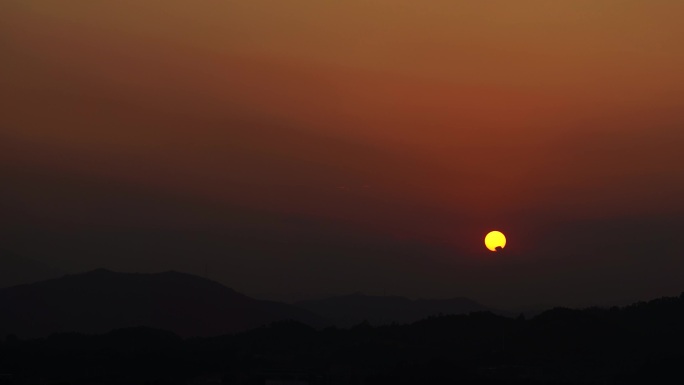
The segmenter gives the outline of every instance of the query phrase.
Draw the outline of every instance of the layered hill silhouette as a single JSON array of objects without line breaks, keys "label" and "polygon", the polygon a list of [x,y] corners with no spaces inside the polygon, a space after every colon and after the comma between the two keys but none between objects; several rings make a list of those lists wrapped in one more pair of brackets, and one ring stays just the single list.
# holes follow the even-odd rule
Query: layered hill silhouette
[{"label": "layered hill silhouette", "polygon": [[182,336],[212,336],[243,331],[281,320],[292,320],[315,326],[322,326],[326,323],[322,318],[294,306],[276,302],[256,300],[213,281],[184,273],[172,272],[152,274],[139,274],[119,273],[100,269],[86,273],[71,275],[36,283],[0,289],[0,336],[15,334],[22,338],[45,336],[60,332],[101,333],[120,328],[144,326],[167,330]]},{"label": "layered hill silhouette", "polygon": [[63,333],[39,339],[0,338],[0,384],[195,384],[309,384],[363,384],[370,385],[407,384],[547,385],[552,384],[613,385],[684,384],[684,372],[680,369],[684,358],[684,293],[678,297],[663,298],[622,307],[577,309],[554,308],[530,319],[520,316],[512,318],[486,312],[430,317],[411,324],[376,326],[361,324],[351,328],[314,328],[292,321],[278,322],[241,333],[207,338],[180,338],[170,332],[147,328],[129,328],[98,335]]},{"label": "layered hill silhouette", "polygon": [[347,327],[366,321],[374,325],[381,325],[395,323],[403,324],[410,323],[432,316],[443,314],[464,314],[480,311],[492,311],[486,307],[472,300],[463,297],[439,300],[435,299],[424,299],[412,300],[397,296],[371,296],[358,293],[344,296],[340,296],[317,300],[301,301],[296,303],[296,305],[331,320],[336,326]]}]

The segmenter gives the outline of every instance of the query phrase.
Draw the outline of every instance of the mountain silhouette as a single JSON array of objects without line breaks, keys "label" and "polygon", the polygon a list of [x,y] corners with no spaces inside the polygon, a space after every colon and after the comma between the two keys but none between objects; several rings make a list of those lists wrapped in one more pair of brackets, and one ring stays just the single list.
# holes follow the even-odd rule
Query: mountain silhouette
[{"label": "mountain silhouette", "polygon": [[427,317],[443,314],[461,314],[479,311],[485,311],[492,310],[472,300],[460,297],[440,300],[436,299],[424,299],[412,300],[397,296],[373,296],[358,293],[344,296],[339,296],[316,300],[300,301],[296,305],[317,314],[330,320],[340,327],[347,327],[366,321],[374,325],[379,325],[395,323],[411,323]]},{"label": "mountain silhouette", "polygon": [[[196,385],[211,384],[365,384],[369,385],[406,384],[546,385],[550,384],[583,385],[682,384],[684,380],[681,364],[684,360],[684,293],[677,297],[661,298],[624,307],[574,309],[556,307],[529,319],[523,316],[512,318],[485,312],[430,317],[413,323],[376,326],[363,323],[350,328],[314,328],[295,321],[276,322],[240,333],[206,338],[181,338],[170,331],[141,327],[120,329],[101,334],[59,333],[46,338],[26,339],[9,336],[0,342],[0,384],[192,384]],[[88,273],[86,279],[107,279],[111,272]],[[177,281],[178,273],[164,273],[152,277]],[[140,279],[140,275],[115,274],[120,279]],[[181,284],[186,278],[216,284],[193,276],[181,275]]]},{"label": "mountain silhouette", "polygon": [[242,331],[280,320],[293,320],[320,327],[325,323],[320,317],[291,305],[276,302],[256,300],[213,281],[184,273],[170,272],[151,274],[119,273],[100,269],[89,272],[30,284],[0,289],[0,336],[15,334],[22,338],[44,336],[58,332],[100,333],[119,328],[145,326],[171,331],[181,336],[211,336]]},{"label": "mountain silhouette", "polygon": [[64,272],[41,262],[25,257],[4,249],[0,249],[0,287],[6,287],[35,282],[62,276]]}]

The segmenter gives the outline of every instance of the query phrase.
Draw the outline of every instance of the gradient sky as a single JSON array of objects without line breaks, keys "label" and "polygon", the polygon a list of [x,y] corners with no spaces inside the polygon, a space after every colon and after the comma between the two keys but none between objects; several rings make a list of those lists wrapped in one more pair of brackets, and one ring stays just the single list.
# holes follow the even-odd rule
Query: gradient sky
[{"label": "gradient sky", "polygon": [[[126,271],[180,270],[209,276],[249,295],[285,301],[358,291],[420,297],[466,296],[497,307],[546,303],[574,305],[649,298],[683,292],[684,254],[679,243],[684,232],[684,53],[684,2],[671,0],[463,1],[444,0],[242,1],[142,0],[96,1],[0,0],[0,247],[71,272],[103,267]],[[491,228],[504,231],[510,240],[503,255],[487,253],[481,241]]]}]

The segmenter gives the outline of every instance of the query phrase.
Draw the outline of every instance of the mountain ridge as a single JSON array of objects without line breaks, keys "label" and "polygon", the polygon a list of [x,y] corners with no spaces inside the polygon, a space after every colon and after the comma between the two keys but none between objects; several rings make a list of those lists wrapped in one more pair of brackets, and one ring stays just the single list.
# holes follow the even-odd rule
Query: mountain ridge
[{"label": "mountain ridge", "polygon": [[58,278],[0,289],[0,335],[16,334],[22,337],[38,337],[60,332],[100,333],[119,328],[144,326],[168,330],[185,337],[196,336],[209,336],[239,332],[277,321],[294,320],[314,326],[325,326],[327,322],[315,314],[291,305],[251,298],[217,282],[189,274],[172,271],[157,273],[121,273],[103,269],[97,269],[85,273],[71,274]]},{"label": "mountain ridge", "polygon": [[0,288],[10,287],[20,285],[26,283],[31,283],[58,277],[65,273],[61,270],[45,263],[5,249],[0,248]]},{"label": "mountain ridge", "polygon": [[411,323],[432,316],[443,314],[461,314],[482,311],[496,311],[471,299],[464,297],[456,297],[445,299],[411,299],[399,296],[374,296],[361,293],[355,293],[347,295],[336,296],[315,300],[298,301],[294,304],[333,321],[337,326],[348,327],[366,321],[375,325],[395,323]]}]

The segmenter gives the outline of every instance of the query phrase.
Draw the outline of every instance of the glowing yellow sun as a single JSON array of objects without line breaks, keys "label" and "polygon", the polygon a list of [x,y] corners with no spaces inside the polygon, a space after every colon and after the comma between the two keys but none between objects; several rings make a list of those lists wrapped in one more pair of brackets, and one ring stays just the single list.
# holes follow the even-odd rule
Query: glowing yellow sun
[{"label": "glowing yellow sun", "polygon": [[496,231],[490,231],[486,236],[484,241],[486,246],[489,250],[494,252],[499,251],[505,248],[506,242],[506,238],[502,232]]}]

